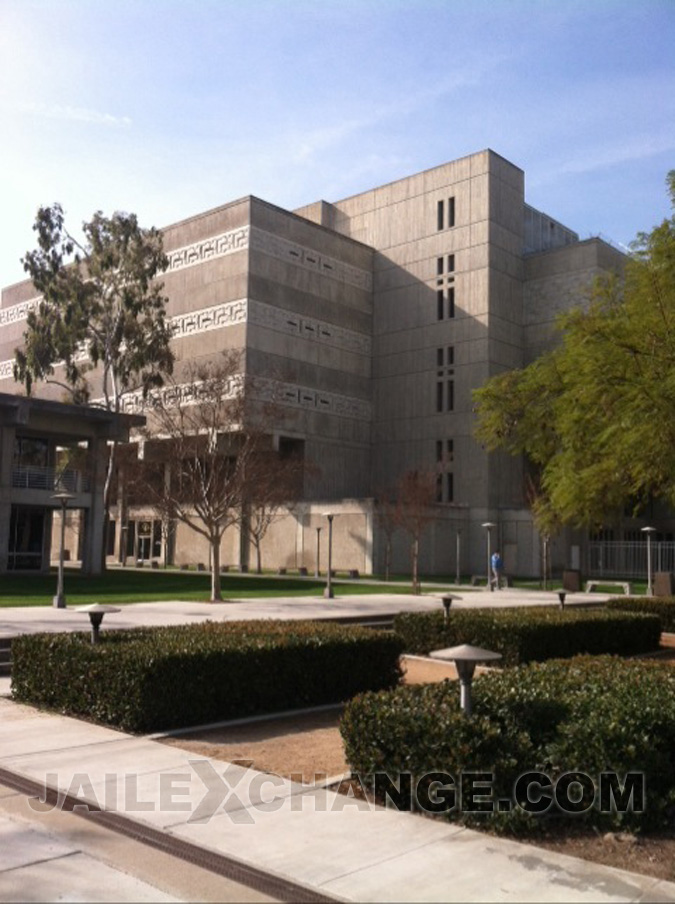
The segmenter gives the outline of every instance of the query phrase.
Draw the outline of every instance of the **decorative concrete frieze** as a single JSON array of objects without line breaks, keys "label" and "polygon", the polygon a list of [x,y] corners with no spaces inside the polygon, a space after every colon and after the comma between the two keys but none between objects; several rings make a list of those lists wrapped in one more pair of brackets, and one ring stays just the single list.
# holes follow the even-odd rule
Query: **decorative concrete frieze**
[{"label": "decorative concrete frieze", "polygon": [[249,245],[249,235],[250,227],[244,226],[200,241],[177,249],[167,253],[169,263],[165,272],[172,272],[247,249]]},{"label": "decorative concrete frieze", "polygon": [[230,326],[245,322],[247,318],[248,303],[246,298],[215,305],[170,318],[169,323],[173,331],[173,338],[182,338],[199,333]]},{"label": "decorative concrete frieze", "polygon": [[38,296],[7,308],[0,308],[0,327],[6,326],[18,322],[25,320],[32,309],[36,307],[41,300],[43,296]]}]

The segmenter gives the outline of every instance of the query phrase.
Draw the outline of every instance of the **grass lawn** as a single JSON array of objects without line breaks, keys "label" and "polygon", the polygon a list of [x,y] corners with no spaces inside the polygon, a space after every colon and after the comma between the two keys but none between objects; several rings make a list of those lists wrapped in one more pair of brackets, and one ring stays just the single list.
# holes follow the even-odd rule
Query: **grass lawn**
[{"label": "grass lawn", "polygon": [[[113,569],[98,577],[84,576],[76,570],[66,569],[64,577],[65,593],[68,606],[83,605],[95,602],[116,604],[172,600],[191,601],[206,601],[210,599],[210,574],[206,573],[154,570],[150,571]],[[298,596],[316,596],[321,594],[325,586],[325,579],[222,574],[223,598],[242,599],[261,597]],[[3,575],[0,581],[0,607],[50,605],[56,590],[56,571],[48,575]],[[409,584],[388,586],[355,582],[334,584],[338,595],[348,595],[382,593],[403,594],[411,592]]]}]

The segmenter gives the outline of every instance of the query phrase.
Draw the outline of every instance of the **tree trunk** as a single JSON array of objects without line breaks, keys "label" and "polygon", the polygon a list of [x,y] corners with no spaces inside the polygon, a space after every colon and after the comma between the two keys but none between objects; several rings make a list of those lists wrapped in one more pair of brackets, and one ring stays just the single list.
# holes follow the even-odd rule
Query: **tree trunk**
[{"label": "tree trunk", "polygon": [[385,581],[389,582],[390,578],[391,549],[392,545],[390,537],[387,537],[385,548]]},{"label": "tree trunk", "polygon": [[117,442],[113,441],[109,447],[109,451],[107,467],[104,485],[103,500],[103,513],[104,521],[102,535],[102,542],[103,546],[101,558],[101,569],[103,573],[107,570],[107,559],[108,539],[110,524],[110,495],[115,465]]},{"label": "tree trunk", "polygon": [[416,537],[413,541],[411,549],[412,561],[412,583],[413,593],[417,595],[420,591],[418,576],[419,539]]},{"label": "tree trunk", "polygon": [[258,575],[262,573],[261,545],[260,539],[255,542],[256,551],[257,571]]},{"label": "tree trunk", "polygon": [[214,602],[222,601],[220,562],[220,535],[214,536],[212,534],[211,539],[211,594],[211,601]]}]

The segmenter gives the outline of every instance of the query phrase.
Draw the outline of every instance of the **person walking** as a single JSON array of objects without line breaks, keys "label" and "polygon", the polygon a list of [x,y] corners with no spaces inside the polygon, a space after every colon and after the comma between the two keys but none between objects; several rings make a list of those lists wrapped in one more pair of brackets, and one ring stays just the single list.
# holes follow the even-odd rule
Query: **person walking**
[{"label": "person walking", "polygon": [[501,579],[503,572],[503,562],[498,549],[491,555],[491,565],[493,576],[493,582],[497,590],[501,590]]}]

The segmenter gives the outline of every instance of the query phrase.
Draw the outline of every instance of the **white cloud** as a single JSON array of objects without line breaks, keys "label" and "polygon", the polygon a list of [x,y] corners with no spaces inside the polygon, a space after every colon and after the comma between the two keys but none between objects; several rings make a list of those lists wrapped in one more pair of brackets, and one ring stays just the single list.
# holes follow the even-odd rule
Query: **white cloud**
[{"label": "white cloud", "polygon": [[53,104],[29,103],[14,106],[18,111],[43,117],[56,119],[64,121],[74,121],[125,129],[131,127],[133,121],[127,116],[115,116],[111,114],[85,108],[66,105]]}]

